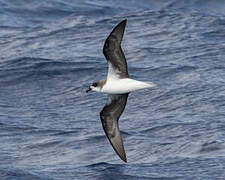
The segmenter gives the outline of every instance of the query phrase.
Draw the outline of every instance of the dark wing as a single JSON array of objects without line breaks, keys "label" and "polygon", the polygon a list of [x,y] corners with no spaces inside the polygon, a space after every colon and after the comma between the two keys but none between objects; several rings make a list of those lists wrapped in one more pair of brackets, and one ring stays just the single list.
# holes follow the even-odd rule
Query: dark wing
[{"label": "dark wing", "polygon": [[100,116],[103,127],[104,130],[112,146],[116,152],[123,161],[127,162],[126,155],[123,144],[122,138],[120,132],[118,121],[125,108],[128,96],[128,92],[127,94],[117,95],[109,95],[109,98],[107,103],[104,107],[102,111],[100,112]]},{"label": "dark wing", "polygon": [[107,38],[104,45],[103,52],[104,55],[108,63],[109,68],[108,71],[108,77],[106,78],[113,76],[118,76],[118,78],[128,78],[129,76],[127,68],[127,64],[126,59],[121,47],[121,44],[125,28],[127,20],[124,20],[118,24],[113,30]]}]

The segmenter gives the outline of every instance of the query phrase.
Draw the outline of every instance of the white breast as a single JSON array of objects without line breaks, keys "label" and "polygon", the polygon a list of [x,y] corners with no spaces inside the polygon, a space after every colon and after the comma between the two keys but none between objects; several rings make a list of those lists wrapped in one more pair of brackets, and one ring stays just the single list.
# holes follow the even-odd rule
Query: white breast
[{"label": "white breast", "polygon": [[137,90],[148,88],[154,87],[156,85],[153,83],[149,82],[145,82],[137,81],[129,78],[125,78],[123,79],[107,79],[107,81],[105,85],[103,87],[101,91],[102,92],[110,94],[122,94],[130,92]]}]

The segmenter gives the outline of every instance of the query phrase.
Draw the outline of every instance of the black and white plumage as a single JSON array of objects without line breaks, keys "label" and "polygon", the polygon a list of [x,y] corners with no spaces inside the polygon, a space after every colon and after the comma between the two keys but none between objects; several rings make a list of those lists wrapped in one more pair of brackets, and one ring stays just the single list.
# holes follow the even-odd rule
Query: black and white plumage
[{"label": "black and white plumage", "polygon": [[124,148],[123,142],[120,131],[118,122],[120,117],[124,110],[126,105],[128,96],[130,92],[141,89],[154,87],[156,84],[149,82],[143,82],[131,79],[129,76],[128,71],[126,59],[121,47],[121,44],[123,37],[127,20],[124,20],[118,24],[113,30],[107,38],[104,45],[103,52],[108,64],[108,73],[106,79],[95,82],[91,85],[87,91],[93,90],[95,91],[109,94],[108,101],[100,113],[101,122],[106,135],[115,151],[118,155],[123,161],[127,162],[126,154]]}]

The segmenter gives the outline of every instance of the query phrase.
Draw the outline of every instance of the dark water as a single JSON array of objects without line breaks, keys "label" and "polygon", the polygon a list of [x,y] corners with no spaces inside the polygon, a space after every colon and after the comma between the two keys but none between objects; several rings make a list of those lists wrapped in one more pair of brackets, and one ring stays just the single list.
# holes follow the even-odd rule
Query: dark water
[{"label": "dark water", "polygon": [[[47,1],[31,0],[0,0],[0,180],[53,180],[126,179],[130,180],[143,179],[225,179],[225,8],[223,0],[190,0],[144,0],[134,1],[126,0],[122,1],[118,0],[55,0]],[[105,136],[100,122],[99,113],[107,100],[107,96],[96,93],[84,93],[90,82],[105,78],[107,65],[102,53],[102,47],[105,39],[115,25],[126,17],[128,21],[123,46],[127,59],[131,77],[138,80],[155,82],[158,86],[152,90],[144,90],[132,93],[129,97],[126,109],[120,120],[120,128],[122,132],[128,159],[128,164],[123,163],[114,152]]]}]

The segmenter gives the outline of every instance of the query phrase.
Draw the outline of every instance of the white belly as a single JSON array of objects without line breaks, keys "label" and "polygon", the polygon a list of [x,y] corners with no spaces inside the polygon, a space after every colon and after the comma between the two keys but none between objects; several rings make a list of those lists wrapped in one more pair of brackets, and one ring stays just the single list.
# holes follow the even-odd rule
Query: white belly
[{"label": "white belly", "polygon": [[130,92],[137,90],[148,88],[150,88],[156,86],[154,83],[148,82],[143,82],[134,80],[129,78],[124,78],[126,79],[109,80],[108,79],[106,83],[103,87],[101,91],[102,92],[110,94],[122,94]]}]

